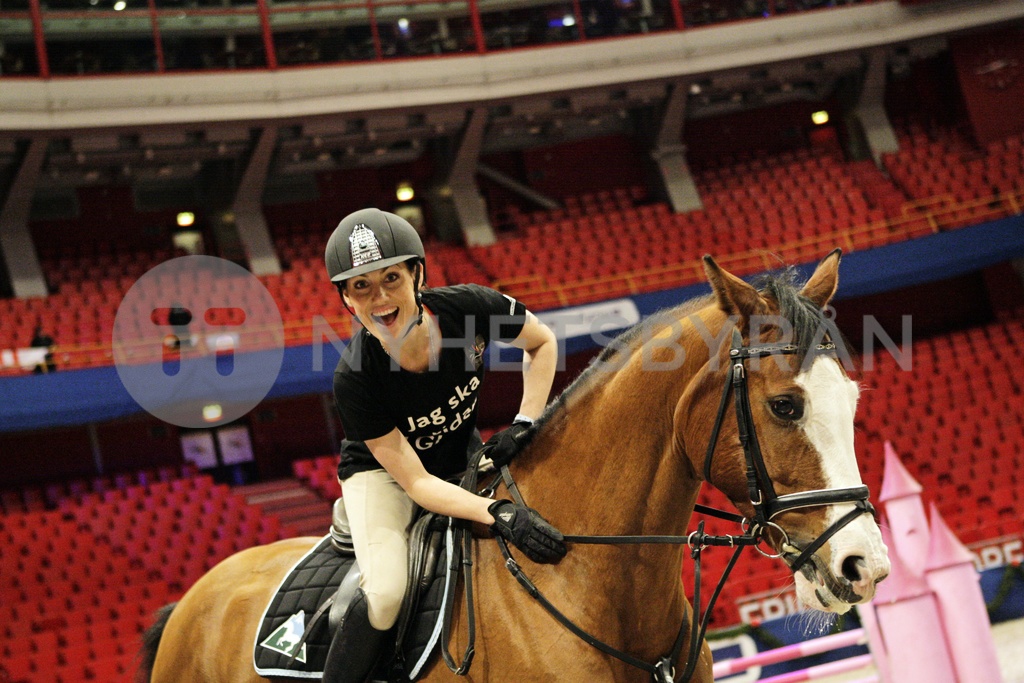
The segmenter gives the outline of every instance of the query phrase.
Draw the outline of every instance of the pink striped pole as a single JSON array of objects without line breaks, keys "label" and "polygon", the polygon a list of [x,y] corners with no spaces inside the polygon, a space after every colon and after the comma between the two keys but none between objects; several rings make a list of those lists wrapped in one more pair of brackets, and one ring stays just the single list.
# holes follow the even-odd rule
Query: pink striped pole
[{"label": "pink striped pole", "polygon": [[[716,679],[735,674],[756,666],[764,666],[852,646],[866,643],[867,635],[862,628],[848,631],[790,645],[752,655],[714,663],[713,674]],[[865,655],[869,660],[871,655]],[[811,680],[809,679],[793,679],[797,680]]]},{"label": "pink striped pole", "polygon": [[[810,667],[806,669],[759,680],[758,683],[799,683],[816,680],[829,676],[855,671],[872,665],[873,661],[870,654],[866,654],[846,659]],[[878,676],[868,676],[860,681],[877,683]]]}]

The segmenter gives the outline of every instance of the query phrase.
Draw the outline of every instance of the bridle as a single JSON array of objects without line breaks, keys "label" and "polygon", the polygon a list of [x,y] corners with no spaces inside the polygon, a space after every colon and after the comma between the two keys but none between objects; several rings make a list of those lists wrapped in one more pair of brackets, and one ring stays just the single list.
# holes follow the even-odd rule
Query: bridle
[{"label": "bridle", "polygon": [[[792,344],[769,344],[744,346],[739,331],[734,328],[729,356],[731,367],[722,395],[704,463],[704,479],[711,484],[712,461],[720,430],[725,415],[730,391],[734,394],[738,431],[745,458],[748,493],[754,512],[748,531],[750,535],[764,539],[769,529],[775,529],[782,537],[777,554],[762,553],[769,557],[781,557],[794,573],[800,570],[816,551],[838,532],[862,514],[874,514],[874,509],[868,500],[869,491],[867,486],[843,487],[806,491],[779,496],[767,471],[756,434],[748,392],[746,362],[750,358],[761,358],[766,356],[797,354],[800,348]],[[813,541],[801,549],[792,544],[786,531],[773,520],[784,512],[803,508],[838,504],[853,503],[855,508],[835,522]],[[811,353],[835,353],[837,347],[833,341],[816,344]],[[793,550],[800,551],[795,560],[789,561]]]},{"label": "bridle", "polygon": [[[652,664],[614,648],[582,629],[552,604],[526,575],[513,557],[504,538],[496,536],[506,567],[530,595],[559,622],[590,645],[632,666],[649,672],[656,683],[689,682],[696,667],[712,609],[743,549],[752,546],[767,557],[782,559],[795,574],[831,537],[863,514],[874,514],[867,486],[830,488],[778,495],[766,467],[757,438],[748,391],[746,360],[775,355],[790,355],[799,353],[799,346],[782,343],[745,345],[739,330],[734,328],[729,355],[730,364],[704,461],[704,479],[710,483],[713,457],[729,404],[729,395],[733,395],[740,442],[744,453],[748,493],[754,513],[751,519],[698,504],[694,508],[696,512],[740,523],[744,529],[743,534],[715,536],[704,533],[704,521],[689,536],[613,536],[565,535],[565,542],[585,544],[687,544],[694,562],[695,587],[691,622],[683,618],[671,652]],[[781,514],[797,509],[851,503],[855,507],[831,525],[814,540],[802,548],[793,544],[784,528],[774,521]],[[701,618],[700,612],[701,552],[710,546],[728,546],[735,549]],[[499,476],[481,493],[490,497],[502,482],[517,503],[525,504],[507,467],[502,467]],[[462,675],[468,672],[473,653],[473,637],[471,633],[462,665],[457,667],[447,650],[447,637],[442,648],[445,661],[454,673]],[[683,676],[677,679],[674,664],[679,659],[687,632],[692,635]],[[771,544],[767,536],[772,528],[782,537],[776,554],[760,548],[761,541]],[[825,341],[810,349],[812,353],[836,353],[835,342]],[[463,564],[472,563],[464,556]]]}]

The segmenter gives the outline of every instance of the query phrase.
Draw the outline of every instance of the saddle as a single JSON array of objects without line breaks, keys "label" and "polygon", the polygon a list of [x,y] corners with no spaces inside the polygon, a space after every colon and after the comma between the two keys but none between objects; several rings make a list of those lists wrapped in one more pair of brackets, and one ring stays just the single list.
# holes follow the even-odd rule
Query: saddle
[{"label": "saddle", "polygon": [[[289,570],[268,604],[259,623],[255,641],[254,666],[260,676],[314,680],[321,678],[326,658],[337,624],[358,588],[360,573],[354,554],[338,551],[328,534]],[[445,543],[451,522],[449,518],[424,511],[413,525],[409,546],[409,580],[398,621],[383,645],[377,670],[372,680],[393,682],[414,680],[429,659],[441,636],[443,602],[451,577],[447,571],[454,550]]]}]

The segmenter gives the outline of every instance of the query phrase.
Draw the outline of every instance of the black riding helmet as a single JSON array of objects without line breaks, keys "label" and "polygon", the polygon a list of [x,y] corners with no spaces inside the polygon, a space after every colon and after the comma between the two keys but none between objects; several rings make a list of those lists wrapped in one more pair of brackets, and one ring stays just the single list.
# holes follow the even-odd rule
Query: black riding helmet
[{"label": "black riding helmet", "polygon": [[326,248],[325,261],[329,278],[338,288],[340,294],[346,280],[350,278],[406,261],[415,261],[414,288],[421,321],[422,315],[419,287],[420,273],[424,273],[425,251],[419,235],[409,222],[397,215],[374,208],[369,208],[354,212],[343,218],[328,240]]},{"label": "black riding helmet", "polygon": [[409,222],[397,215],[374,208],[357,211],[343,218],[327,242],[325,260],[328,274],[332,282],[338,283],[362,274],[408,260],[424,261],[425,254],[422,242],[417,232]]}]

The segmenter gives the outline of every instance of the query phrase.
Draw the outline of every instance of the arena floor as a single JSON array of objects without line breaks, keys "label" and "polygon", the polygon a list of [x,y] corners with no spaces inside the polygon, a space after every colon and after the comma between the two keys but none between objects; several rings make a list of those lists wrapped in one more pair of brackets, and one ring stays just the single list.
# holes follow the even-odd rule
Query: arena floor
[{"label": "arena floor", "polygon": [[993,626],[993,633],[998,651],[1001,669],[1005,683],[1024,683],[1024,619],[1014,620]]},{"label": "arena floor", "polygon": [[[1003,683],[1024,683],[1024,618],[995,625],[992,630],[999,657],[1001,671],[1003,676]],[[819,683],[850,683],[861,680],[875,669],[870,668],[822,679]]]}]

